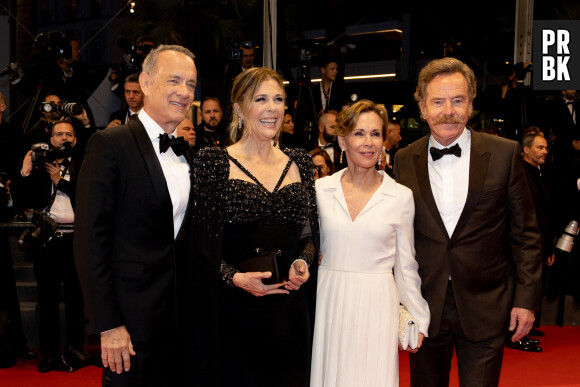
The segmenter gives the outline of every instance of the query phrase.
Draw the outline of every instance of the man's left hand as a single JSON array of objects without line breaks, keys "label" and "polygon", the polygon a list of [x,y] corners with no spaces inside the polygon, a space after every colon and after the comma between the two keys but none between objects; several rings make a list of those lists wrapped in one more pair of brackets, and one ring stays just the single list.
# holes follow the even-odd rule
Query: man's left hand
[{"label": "man's left hand", "polygon": [[45,163],[45,168],[47,172],[48,172],[53,183],[56,185],[58,184],[60,180],[61,175],[60,177],[61,172],[60,167],[58,161],[55,161],[55,164],[49,163]]},{"label": "man's left hand", "polygon": [[509,331],[513,331],[517,328],[511,339],[512,343],[518,341],[525,336],[530,332],[533,326],[535,319],[535,312],[532,310],[514,307],[511,312],[511,316],[510,320]]}]

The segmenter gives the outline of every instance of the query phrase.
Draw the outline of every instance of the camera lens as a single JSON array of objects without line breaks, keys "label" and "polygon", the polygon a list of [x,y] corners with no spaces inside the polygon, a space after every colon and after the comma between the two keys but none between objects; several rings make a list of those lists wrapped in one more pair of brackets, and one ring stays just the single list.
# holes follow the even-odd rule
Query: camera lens
[{"label": "camera lens", "polygon": [[70,116],[78,115],[82,113],[83,111],[83,106],[77,103],[63,103],[62,107],[62,111],[66,114]]}]

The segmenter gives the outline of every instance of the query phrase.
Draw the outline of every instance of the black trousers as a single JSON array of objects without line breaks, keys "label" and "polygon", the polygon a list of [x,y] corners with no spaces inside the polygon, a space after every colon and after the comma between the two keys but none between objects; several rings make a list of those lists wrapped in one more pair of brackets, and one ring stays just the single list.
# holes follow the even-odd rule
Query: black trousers
[{"label": "black trousers", "polygon": [[63,285],[64,295],[66,330],[66,338],[65,347],[71,347],[82,352],[85,339],[84,303],[73,255],[73,233],[65,233],[56,235],[39,254],[35,255],[34,265],[37,282],[40,310],[40,349],[43,356],[55,355],[60,353],[60,317],[59,304],[61,300],[61,284]]},{"label": "black trousers", "polygon": [[25,345],[27,341],[22,329],[20,304],[16,288],[16,282],[13,263],[7,235],[4,231],[0,231],[0,309],[6,310],[7,316],[10,323],[9,329],[10,334],[11,344],[18,346]]},{"label": "black trousers", "polygon": [[502,362],[505,339],[505,335],[478,342],[469,341],[463,333],[453,292],[451,281],[449,281],[442,318],[441,329],[437,336],[426,338],[418,352],[409,356],[410,363],[411,387],[447,387],[449,383],[449,377],[454,350],[456,354],[460,386],[470,387],[475,386],[498,386]]}]

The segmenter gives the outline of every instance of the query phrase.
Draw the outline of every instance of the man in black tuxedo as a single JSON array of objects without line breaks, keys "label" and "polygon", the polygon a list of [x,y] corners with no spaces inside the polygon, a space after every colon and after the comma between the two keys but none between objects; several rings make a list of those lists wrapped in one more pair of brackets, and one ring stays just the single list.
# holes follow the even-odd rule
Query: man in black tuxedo
[{"label": "man in black tuxedo", "polygon": [[323,113],[320,117],[318,122],[319,124],[319,134],[317,138],[315,146],[312,148],[321,148],[325,150],[329,156],[335,167],[335,171],[338,171],[346,167],[346,159],[341,156],[341,151],[337,141],[336,140],[335,129],[337,113],[333,111],[331,112]]},{"label": "man in black tuxedo", "polygon": [[86,298],[88,313],[101,337],[101,349],[103,365],[103,386],[168,386],[177,384],[185,367],[179,362],[186,357],[179,352],[185,342],[181,314],[187,311],[181,303],[186,293],[183,277],[187,271],[186,237],[192,203],[191,196],[190,162],[186,158],[187,142],[173,138],[177,126],[185,117],[193,101],[197,75],[193,54],[186,48],[175,45],[161,45],[149,53],[144,62],[139,81],[145,97],[144,106],[137,119],[130,120],[129,124],[100,131],[94,134],[87,145],[84,164],[80,172],[77,195],[77,221],[75,225],[75,255]]},{"label": "man in black tuxedo", "polygon": [[464,62],[448,57],[430,62],[421,71],[415,95],[423,118],[429,125],[431,133],[396,152],[393,174],[397,181],[412,190],[415,203],[415,219],[414,226],[416,257],[422,282],[422,294],[428,302],[431,314],[428,336],[417,353],[410,355],[411,386],[448,386],[452,357],[456,354],[460,384],[467,386],[498,386],[506,331],[515,331],[511,341],[516,342],[530,332],[539,299],[542,258],[539,233],[530,191],[525,178],[520,145],[514,141],[470,130],[466,126],[473,109],[473,101],[476,95],[476,80],[473,72]]},{"label": "man in black tuxedo", "polygon": [[139,113],[143,107],[144,101],[143,93],[139,84],[139,74],[131,74],[125,79],[124,86],[124,97],[127,105],[127,109],[122,109],[114,112],[110,115],[109,122],[110,123],[114,120],[119,120],[121,125],[126,124],[134,115]]}]

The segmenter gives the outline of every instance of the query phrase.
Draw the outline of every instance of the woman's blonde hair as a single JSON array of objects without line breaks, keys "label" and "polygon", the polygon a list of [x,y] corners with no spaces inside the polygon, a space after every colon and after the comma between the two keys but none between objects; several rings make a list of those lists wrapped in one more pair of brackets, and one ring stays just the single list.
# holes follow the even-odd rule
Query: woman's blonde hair
[{"label": "woman's blonde hair", "polygon": [[388,120],[388,114],[386,110],[382,105],[380,106],[369,100],[363,99],[354,103],[344,110],[338,113],[336,120],[335,133],[340,136],[345,137],[353,131],[358,121],[361,114],[369,112],[374,112],[380,117],[383,123],[382,132],[382,137],[386,138],[386,131]]},{"label": "woman's blonde hair", "polygon": [[[282,77],[273,69],[266,67],[255,67],[244,71],[235,78],[232,89],[230,99],[232,106],[239,105],[239,110],[233,107],[231,120],[229,124],[229,135],[232,144],[237,142],[244,136],[250,134],[252,128],[244,123],[240,113],[248,111],[253,101],[253,98],[258,88],[263,82],[271,79],[277,82],[280,86],[283,92],[284,100],[286,96]],[[279,130],[275,137],[279,137]],[[241,129],[239,123],[242,122]]]}]

